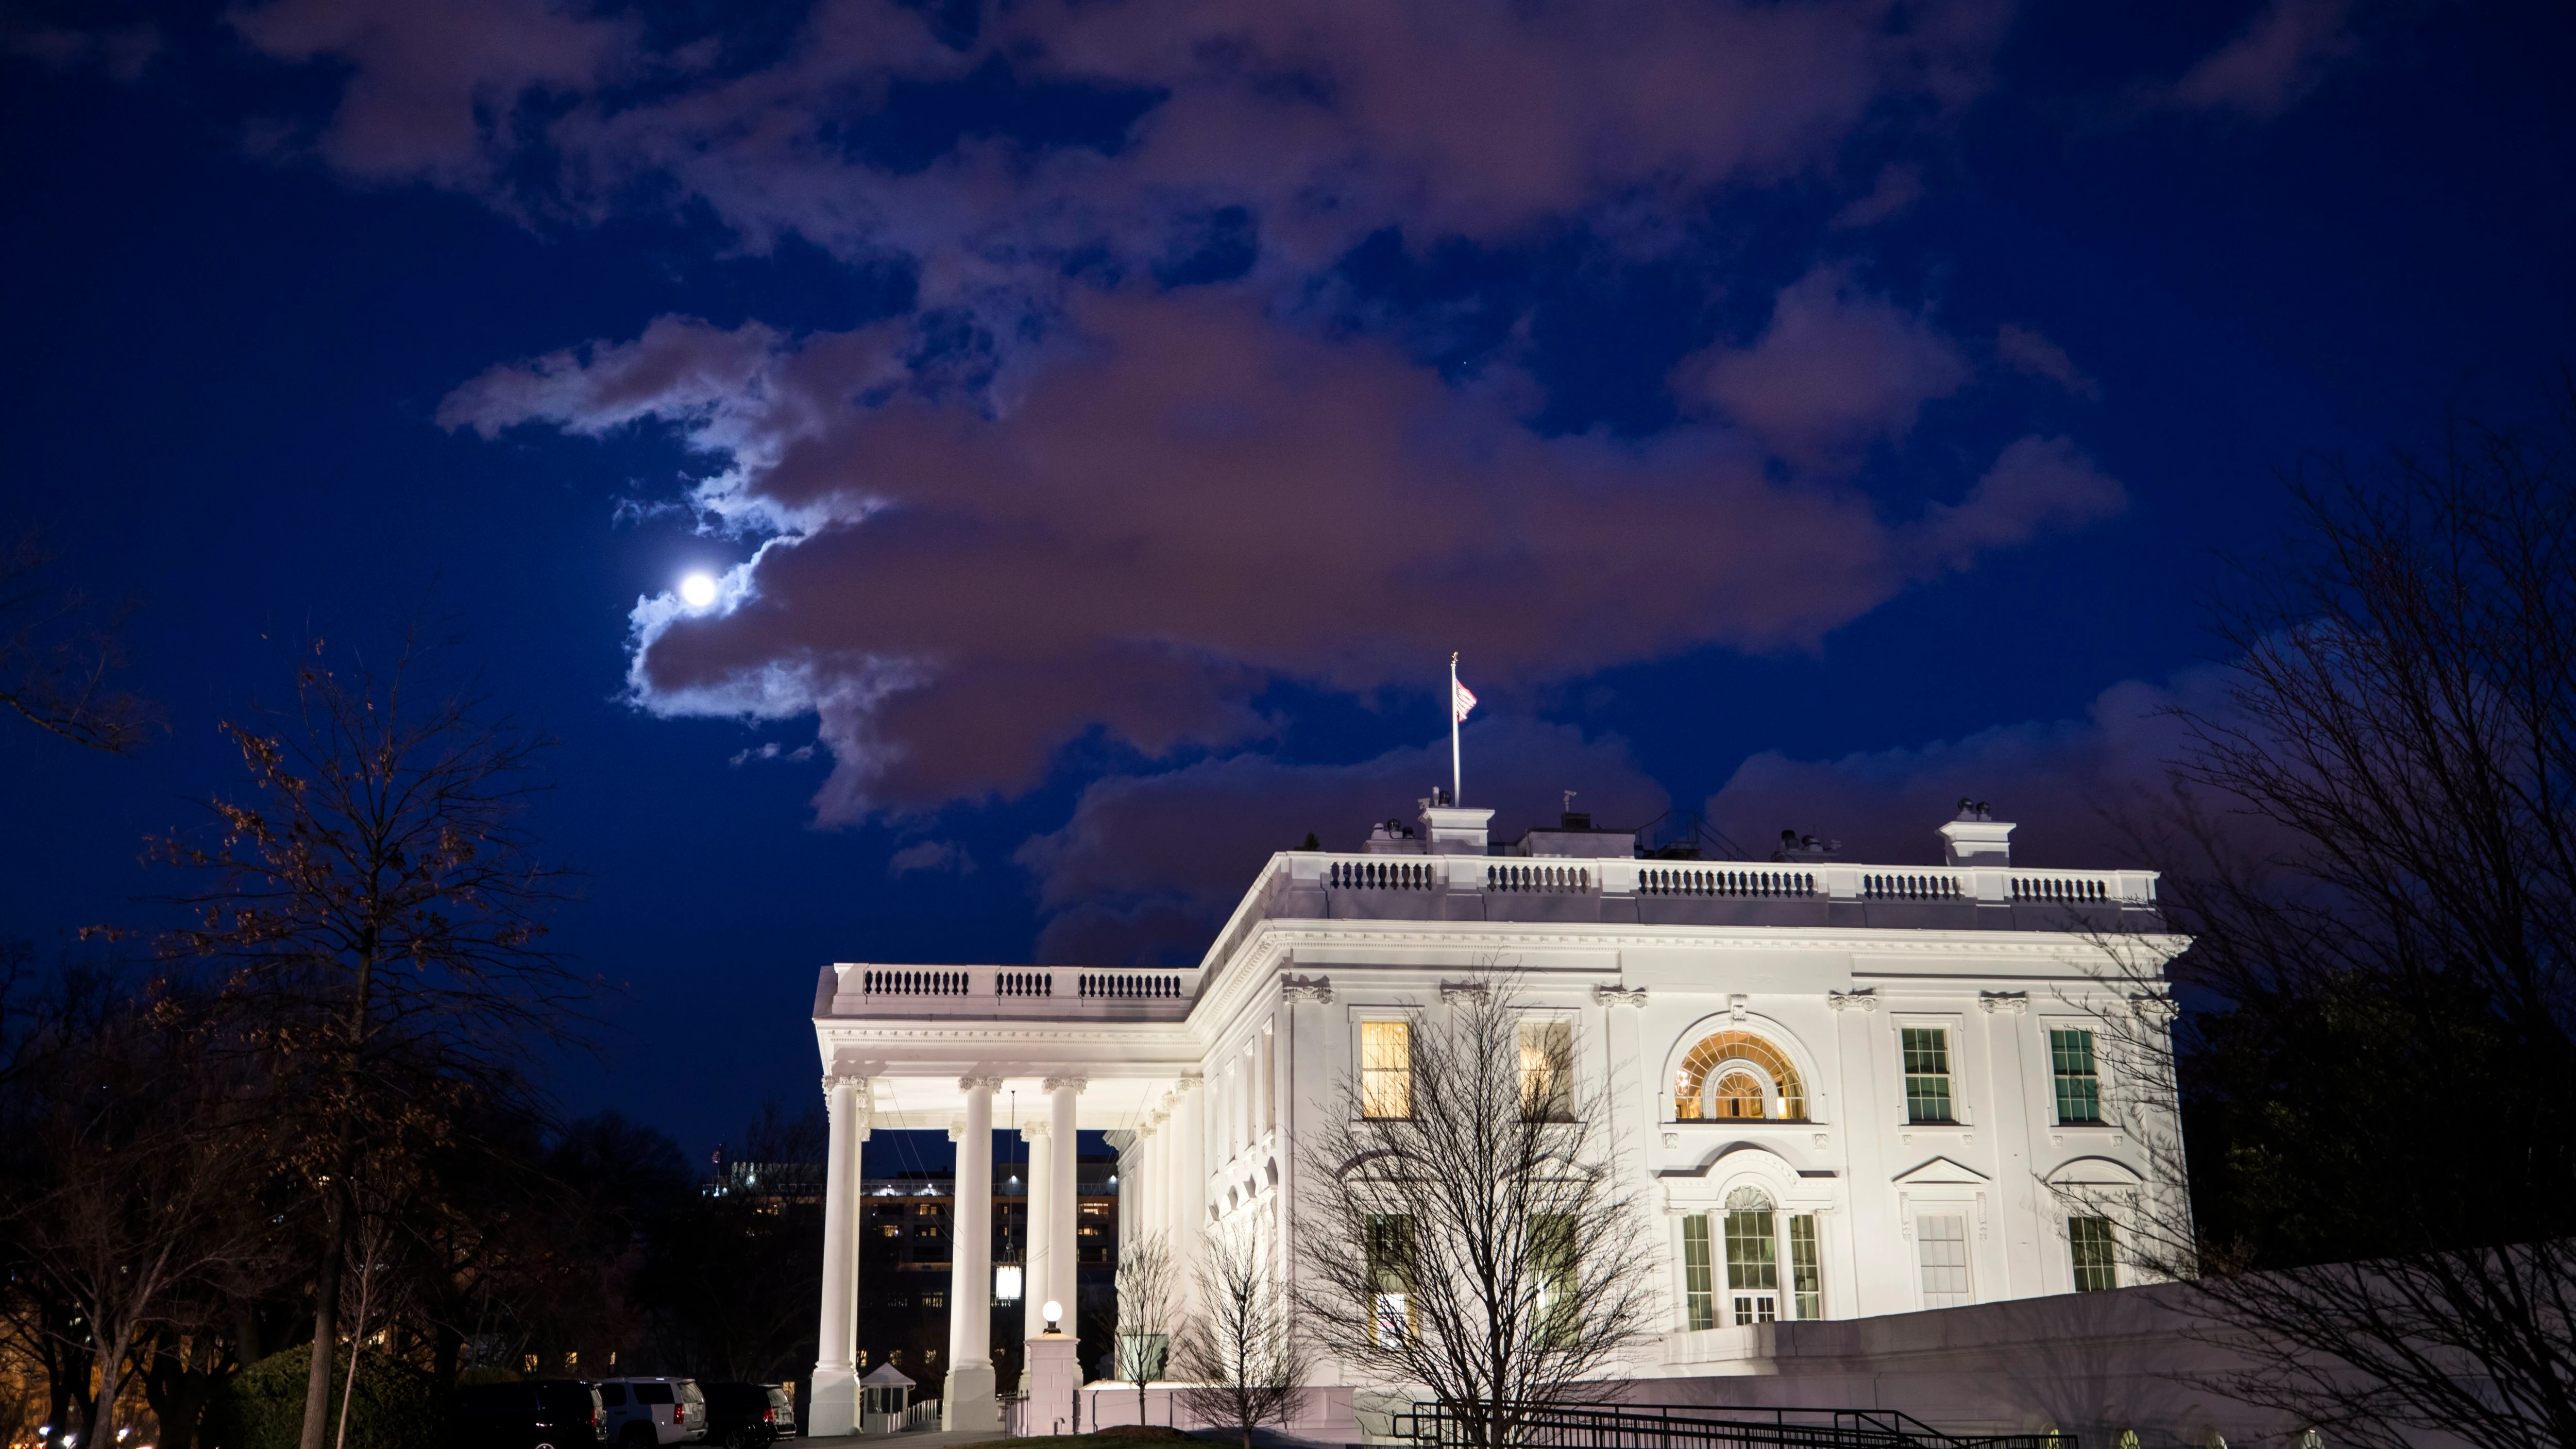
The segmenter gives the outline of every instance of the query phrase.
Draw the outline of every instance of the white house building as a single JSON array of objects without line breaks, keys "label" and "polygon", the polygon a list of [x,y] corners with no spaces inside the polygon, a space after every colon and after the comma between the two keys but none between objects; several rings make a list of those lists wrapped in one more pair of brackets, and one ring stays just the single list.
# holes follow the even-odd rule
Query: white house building
[{"label": "white house building", "polygon": [[[1858,865],[1792,846],[1767,863],[1642,858],[1630,833],[1595,830],[1579,815],[1504,844],[1488,841],[1489,811],[1424,804],[1414,825],[1380,825],[1363,853],[1289,852],[1271,857],[1197,968],[1176,970],[838,964],[822,970],[813,1012],[831,1121],[821,1342],[807,1432],[847,1432],[853,1416],[858,1148],[871,1124],[953,1128],[962,1141],[989,1142],[997,1091],[1015,1092],[1031,1145],[1027,1334],[1044,1338],[1043,1304],[1074,1304],[1073,1133],[1105,1128],[1120,1147],[1121,1234],[1161,1232],[1185,1255],[1209,1224],[1241,1218],[1293,1239],[1300,1136],[1350,1104],[1356,1071],[1403,1071],[1405,1013],[1438,1001],[1441,984],[1498,964],[1516,972],[1532,1012],[1570,1026],[1576,1068],[1606,1093],[1619,1160],[1662,1225],[1663,1336],[1637,1377],[1742,1374],[1779,1327],[2057,1295],[2123,1282],[2126,1220],[2177,1189],[2144,1141],[2173,1129],[2170,1073],[2134,1054],[2162,1049],[2160,970],[2187,942],[2162,931],[2152,872],[2015,869],[2006,824],[1967,817],[1941,825],[1941,866]],[[990,1152],[959,1152],[952,1305],[990,1301]],[[985,1314],[953,1311],[943,1414],[954,1428],[997,1425]],[[1031,1348],[1031,1425],[1067,1416],[1075,1393],[1069,1344]],[[2130,1055],[2109,1048],[2106,1021],[2149,1025],[2118,1033]]]}]

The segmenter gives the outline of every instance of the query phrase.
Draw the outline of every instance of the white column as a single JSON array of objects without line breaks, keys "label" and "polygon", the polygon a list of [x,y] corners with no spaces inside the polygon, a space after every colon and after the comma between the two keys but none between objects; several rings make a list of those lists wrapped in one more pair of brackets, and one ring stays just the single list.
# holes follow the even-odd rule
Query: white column
[{"label": "white column", "polygon": [[865,1078],[835,1073],[821,1080],[827,1102],[828,1128],[823,1261],[817,1359],[805,1433],[822,1436],[851,1434],[856,1425],[857,1397],[854,1352],[854,1326],[858,1283],[857,1216],[861,1210],[860,1179],[861,1145],[865,1137]]},{"label": "white column", "polygon": [[1076,1115],[1077,1099],[1088,1083],[1081,1077],[1054,1077],[1044,1083],[1050,1097],[1050,1135],[1053,1140],[1049,1188],[1049,1269],[1047,1296],[1062,1307],[1061,1332],[1078,1338],[1078,1180],[1079,1140]]},{"label": "white column", "polygon": [[1002,1079],[969,1077],[959,1080],[965,1095],[964,1121],[958,1133],[953,1221],[950,1349],[942,1411],[944,1430],[997,1430],[1000,1424],[991,1356],[992,1222],[992,1094]]},{"label": "white column", "polygon": [[[1019,1129],[1030,1150],[1024,1202],[1023,1265],[1024,1337],[1033,1338],[1044,1333],[1042,1306],[1047,1297],[1049,1249],[1053,1243],[1050,1224],[1052,1195],[1046,1188],[1051,1179],[1054,1151],[1048,1122],[1038,1120]],[[1027,1374],[1024,1366],[1024,1393]]]},{"label": "white column", "polygon": [[1169,1226],[1177,1306],[1194,1302],[1194,1277],[1206,1216],[1207,1142],[1204,1079],[1195,1075],[1182,1078],[1177,1084],[1171,1124],[1174,1162],[1173,1220]]}]

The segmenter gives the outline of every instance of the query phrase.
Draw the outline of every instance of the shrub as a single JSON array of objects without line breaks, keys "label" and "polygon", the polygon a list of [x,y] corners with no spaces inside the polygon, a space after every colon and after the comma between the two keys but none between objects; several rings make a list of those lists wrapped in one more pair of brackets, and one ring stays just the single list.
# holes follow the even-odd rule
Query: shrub
[{"label": "shrub", "polygon": [[[310,1359],[309,1344],[285,1350],[256,1362],[217,1388],[206,1412],[204,1438],[211,1449],[295,1449],[300,1440]],[[427,1374],[372,1352],[361,1356],[348,1421],[346,1449],[445,1449],[448,1398]],[[325,1443],[336,1444],[341,1393],[347,1381],[348,1357],[344,1350],[334,1355],[331,1423]]]}]

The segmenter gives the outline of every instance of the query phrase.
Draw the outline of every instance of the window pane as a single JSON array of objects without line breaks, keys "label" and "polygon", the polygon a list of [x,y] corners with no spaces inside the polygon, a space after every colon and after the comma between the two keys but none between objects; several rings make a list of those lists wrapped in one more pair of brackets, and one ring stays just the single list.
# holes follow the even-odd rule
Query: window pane
[{"label": "window pane", "polygon": [[[1675,1077],[1673,1104],[1674,1117],[1679,1120],[1700,1120],[1712,1114],[1711,1097],[1733,1094],[1741,1101],[1740,1087],[1718,1091],[1728,1078],[1748,1069],[1758,1077],[1768,1077],[1772,1117],[1784,1120],[1803,1120],[1806,1116],[1802,1081],[1787,1057],[1775,1046],[1755,1034],[1730,1029],[1704,1038],[1687,1054]],[[1730,1108],[1722,1100],[1714,1104],[1714,1115],[1730,1115]],[[1745,1111],[1739,1106],[1733,1115],[1764,1116],[1763,1110]],[[1757,1079],[1754,1098],[1764,1099]]]},{"label": "window pane", "polygon": [[1927,1308],[1957,1306],[1971,1302],[1964,1217],[1955,1215],[1926,1215],[1917,1218],[1916,1233],[1924,1301]]},{"label": "window pane", "polygon": [[1683,1219],[1686,1302],[1689,1328],[1696,1331],[1716,1326],[1712,1288],[1709,1223],[1707,1214],[1693,1214]]},{"label": "window pane", "polygon": [[2075,1287],[2079,1291],[2100,1291],[2116,1287],[2116,1246],[2111,1222],[2106,1216],[2070,1217],[2068,1226]]},{"label": "window pane", "polygon": [[1530,1265],[1533,1276],[1540,1341],[1547,1346],[1567,1346],[1574,1342],[1577,1330],[1576,1279],[1577,1235],[1574,1217],[1554,1214],[1535,1216],[1531,1222]]},{"label": "window pane", "polygon": [[1410,1116],[1409,1022],[1368,1022],[1362,1024],[1361,1108],[1364,1118],[1405,1118]]},{"label": "window pane", "polygon": [[2093,1033],[2085,1030],[2052,1030],[2049,1035],[2059,1122],[2069,1124],[2088,1124],[2101,1122],[2099,1080],[2095,1062]]},{"label": "window pane", "polygon": [[1406,1215],[1372,1215],[1367,1222],[1367,1241],[1365,1245],[1371,1282],[1376,1286],[1377,1308],[1374,1332],[1408,1338],[1413,1328],[1410,1298],[1414,1269],[1414,1219]]},{"label": "window pane", "polygon": [[1789,1219],[1791,1277],[1796,1319],[1811,1320],[1822,1318],[1819,1245],[1816,1218],[1811,1214],[1797,1214]]},{"label": "window pane", "polygon": [[1560,1121],[1571,1116],[1572,1068],[1572,1024],[1564,1021],[1528,1021],[1520,1025],[1520,1085],[1523,1116],[1527,1120]]},{"label": "window pane", "polygon": [[1954,1121],[1944,1028],[1902,1028],[1901,1037],[1909,1122],[1922,1123]]},{"label": "window pane", "polygon": [[1774,1213],[1766,1209],[1728,1212],[1723,1220],[1730,1289],[1776,1290],[1778,1286]]}]

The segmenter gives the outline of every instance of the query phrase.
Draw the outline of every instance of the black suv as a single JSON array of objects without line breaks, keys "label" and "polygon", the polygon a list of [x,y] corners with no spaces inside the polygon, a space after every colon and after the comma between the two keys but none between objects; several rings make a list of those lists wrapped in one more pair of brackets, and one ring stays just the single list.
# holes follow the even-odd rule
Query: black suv
[{"label": "black suv", "polygon": [[737,1449],[755,1449],[779,1439],[796,1438],[797,1428],[792,1400],[781,1386],[734,1382],[708,1382],[700,1385],[705,1397],[709,1441]]},{"label": "black suv", "polygon": [[600,1443],[601,1402],[596,1390],[579,1380],[542,1379],[465,1386],[456,1392],[451,1436],[459,1449],[591,1449]]}]

